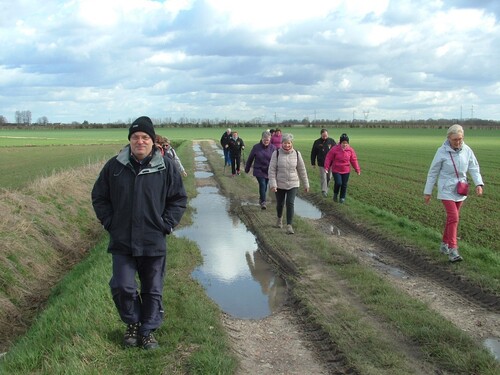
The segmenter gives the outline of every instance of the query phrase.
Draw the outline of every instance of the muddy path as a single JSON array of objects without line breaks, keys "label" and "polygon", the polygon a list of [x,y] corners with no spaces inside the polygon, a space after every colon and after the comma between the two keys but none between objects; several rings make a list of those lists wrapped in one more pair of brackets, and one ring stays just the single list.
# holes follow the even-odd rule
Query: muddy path
[{"label": "muddy path", "polygon": [[[486,292],[466,279],[454,273],[452,268],[444,266],[422,256],[417,250],[393,242],[366,227],[361,223],[349,222],[333,209],[331,203],[316,193],[300,195],[315,205],[324,215],[318,220],[306,220],[320,236],[324,236],[335,246],[340,246],[358,259],[360,263],[374,270],[393,285],[413,298],[423,302],[468,334],[480,344],[487,337],[500,337],[500,297]],[[307,240],[298,233],[292,236],[279,234],[270,236],[268,230],[275,222],[274,202],[263,212],[256,204],[248,203],[257,200],[257,185],[253,179],[232,178],[222,169],[220,156],[212,142],[200,142],[201,146],[214,173],[213,181],[232,202],[231,208],[256,236],[268,259],[289,282],[292,289],[299,282],[302,290],[310,290],[308,301],[324,318],[335,321],[334,306],[341,304],[357,307],[366,320],[379,329],[382,335],[404,354],[410,372],[420,374],[446,373],[421,359],[418,347],[400,337],[374,316],[365,311],[363,305],[348,287],[343,288],[343,280],[308,249]],[[359,372],[350,365],[339,347],[320,326],[310,321],[307,308],[291,293],[289,303],[280,311],[263,320],[238,320],[225,315],[224,322],[241,364],[238,374],[353,374]],[[335,303],[327,292],[322,293],[317,283],[334,286],[336,290]],[[300,242],[302,253],[291,253],[287,251],[286,241]]]}]

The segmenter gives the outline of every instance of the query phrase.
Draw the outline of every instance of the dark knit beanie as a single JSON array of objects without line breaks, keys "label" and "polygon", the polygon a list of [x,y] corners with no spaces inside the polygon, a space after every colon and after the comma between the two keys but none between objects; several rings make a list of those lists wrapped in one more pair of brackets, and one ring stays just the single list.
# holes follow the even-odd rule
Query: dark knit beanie
[{"label": "dark knit beanie", "polygon": [[142,117],[137,118],[132,124],[129,129],[129,133],[128,137],[129,141],[133,133],[138,132],[143,132],[147,134],[151,137],[154,142],[156,137],[156,136],[152,121],[149,117],[145,116],[140,116]]},{"label": "dark knit beanie", "polygon": [[340,143],[344,142],[342,141],[347,141],[348,144],[349,142],[349,138],[346,133],[343,133],[340,137]]}]

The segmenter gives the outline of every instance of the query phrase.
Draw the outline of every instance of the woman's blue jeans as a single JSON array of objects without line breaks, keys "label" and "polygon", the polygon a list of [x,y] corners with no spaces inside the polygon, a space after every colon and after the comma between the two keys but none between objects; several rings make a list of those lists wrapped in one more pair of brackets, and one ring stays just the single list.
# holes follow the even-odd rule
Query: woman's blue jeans
[{"label": "woman's blue jeans", "polygon": [[334,197],[338,195],[340,190],[340,199],[345,199],[346,195],[348,182],[350,174],[350,173],[343,174],[337,173],[333,173],[334,185]]},{"label": "woman's blue jeans", "polygon": [[266,202],[267,191],[269,179],[264,177],[256,177],[259,187],[259,204],[265,202]]}]

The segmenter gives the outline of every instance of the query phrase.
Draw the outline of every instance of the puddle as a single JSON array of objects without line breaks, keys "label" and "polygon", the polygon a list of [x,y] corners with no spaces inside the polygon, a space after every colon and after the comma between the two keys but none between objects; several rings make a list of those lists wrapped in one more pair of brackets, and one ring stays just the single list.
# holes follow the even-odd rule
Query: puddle
[{"label": "puddle", "polygon": [[391,266],[387,264],[382,261],[381,260],[378,255],[372,252],[368,251],[366,255],[373,259],[375,263],[374,266],[380,270],[394,277],[402,279],[407,279],[409,278],[409,274],[403,270],[399,268]]},{"label": "puddle", "polygon": [[484,346],[492,353],[496,360],[500,362],[500,338],[489,338],[484,341]]},{"label": "puddle", "polygon": [[[285,299],[286,291],[286,283],[263,258],[255,237],[236,216],[231,216],[228,212],[230,200],[222,195],[217,187],[211,186],[204,186],[197,189],[198,195],[188,203],[195,209],[192,226],[182,228],[174,232],[176,236],[188,238],[197,243],[203,257],[203,264],[192,272],[192,276],[203,285],[209,297],[216,302],[224,312],[236,318],[251,319],[258,319],[266,317],[281,307]],[[209,174],[205,157],[200,155],[201,151],[198,144],[194,148],[196,155],[196,164],[195,178],[207,178]]]},{"label": "puddle", "polygon": [[295,214],[302,217],[312,219],[319,219],[323,216],[322,215],[321,211],[315,206],[307,201],[299,197],[296,197],[295,202]]}]

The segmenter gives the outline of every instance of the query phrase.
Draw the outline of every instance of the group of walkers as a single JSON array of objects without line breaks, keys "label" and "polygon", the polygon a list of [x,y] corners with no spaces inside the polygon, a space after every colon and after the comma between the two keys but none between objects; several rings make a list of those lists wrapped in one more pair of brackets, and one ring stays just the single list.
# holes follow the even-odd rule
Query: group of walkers
[{"label": "group of walkers", "polygon": [[[105,164],[98,176],[91,193],[93,208],[100,223],[109,233],[108,251],[112,257],[112,274],[109,285],[115,306],[121,319],[126,325],[123,341],[125,347],[140,347],[147,350],[158,348],[158,343],[152,333],[162,324],[164,312],[162,300],[167,248],[166,238],[180,221],[187,207],[187,196],[182,179],[187,173],[167,138],[156,135],[151,118],[142,115],[131,124],[128,134],[129,144]],[[429,204],[434,185],[438,186],[437,199],[442,201],[447,217],[440,250],[452,263],[463,259],[458,253],[457,232],[460,209],[467,195],[467,191],[461,191],[469,173],[472,178],[477,196],[483,195],[483,182],[476,157],[471,149],[464,142],[464,131],[460,125],[453,125],[448,130],[447,139],[437,151],[429,169],[424,191],[425,202]],[[286,206],[286,233],[293,234],[294,201],[301,183],[305,192],[309,192],[309,180],[302,154],[293,147],[293,135],[288,133],[282,134],[280,129],[263,132],[259,143],[253,146],[244,168],[247,174],[252,168],[259,185],[259,202],[262,209],[266,209],[267,189],[275,193],[277,218],[276,227],[283,228],[283,214]],[[360,175],[360,169],[355,151],[349,144],[349,137],[344,133],[340,136],[338,144],[329,137],[326,129],[322,129],[320,138],[315,140],[311,152],[311,165],[319,167],[322,195],[327,197],[329,181],[334,180],[333,200],[344,203],[351,167]],[[246,145],[236,132],[228,128],[221,140],[225,157],[225,166],[230,165],[233,177],[240,173],[241,153]],[[138,275],[140,287],[135,279]]]},{"label": "group of walkers", "polygon": [[[304,160],[300,152],[293,148],[293,135],[288,133],[282,134],[280,128],[263,132],[259,143],[253,146],[245,165],[245,172],[249,173],[253,164],[253,174],[257,180],[259,188],[259,203],[262,209],[267,209],[266,197],[268,188],[275,193],[277,218],[276,228],[283,228],[283,213],[286,206],[286,230],[288,234],[294,234],[293,224],[294,208],[294,202],[301,182],[304,186],[305,193],[309,191],[309,181]],[[313,167],[318,163],[320,174],[320,180],[323,196],[327,196],[328,187],[332,174],[334,181],[334,201],[344,203],[346,195],[351,166],[360,174],[360,169],[356,154],[353,148],[349,146],[349,138],[345,133],[341,135],[338,146],[333,139],[329,137],[327,129],[322,129],[320,138],[314,142],[311,152],[311,163]]]}]

